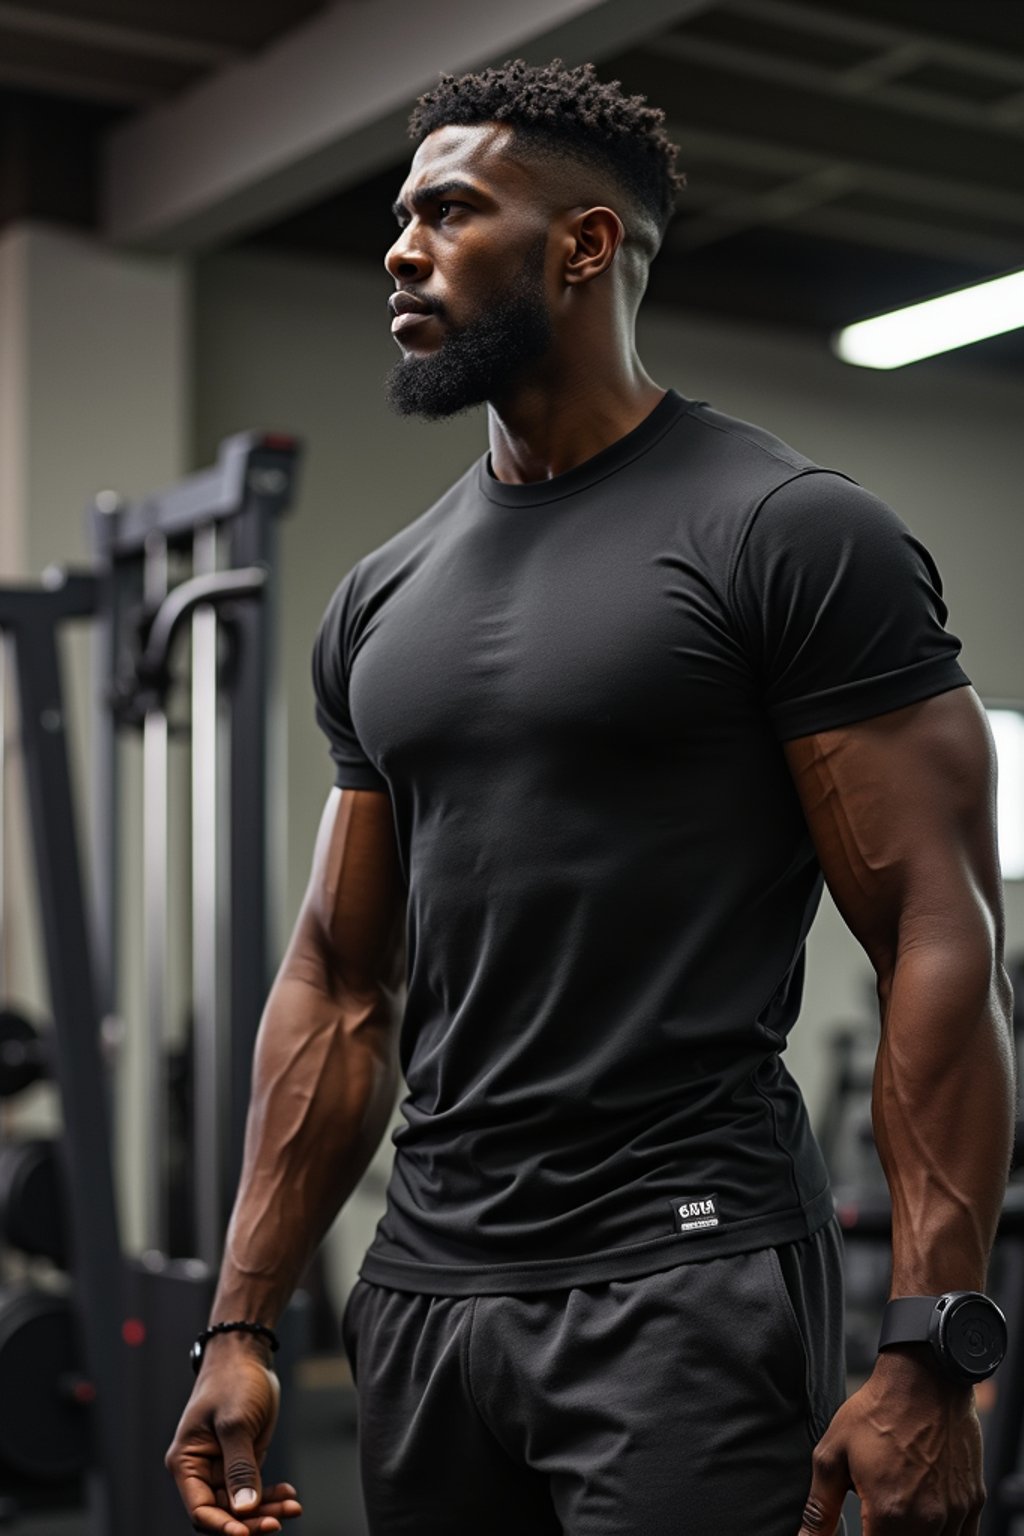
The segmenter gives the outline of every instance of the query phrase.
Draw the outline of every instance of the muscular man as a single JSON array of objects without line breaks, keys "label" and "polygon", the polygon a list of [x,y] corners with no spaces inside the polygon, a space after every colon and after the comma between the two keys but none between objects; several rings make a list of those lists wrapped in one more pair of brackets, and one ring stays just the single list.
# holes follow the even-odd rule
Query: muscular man
[{"label": "muscular man", "polygon": [[[921,1338],[886,1349],[867,1383],[844,1404],[840,1244],[826,1172],[782,1053],[800,1001],[805,939],[825,880],[877,973],[882,1029],[872,1109],[879,1150],[893,1195],[893,1297],[982,1291],[1010,1156],[1013,1095],[990,739],[945,621],[936,566],[897,516],[869,492],[761,430],[653,383],[634,349],[634,318],[680,182],[659,111],[559,62],[444,79],[413,113],[416,154],[395,206],[400,232],[386,259],[399,360],[388,385],[397,411],[440,418],[486,401],[491,450],[422,516],[356,565],[332,598],[314,648],[316,704],[336,768],[304,905],[260,1027],[244,1170],[211,1321],[274,1324],[319,1240],[364,1170],[387,1124],[400,1071],[407,1087],[387,1204],[343,1323],[359,1393],[364,1493],[372,1536],[831,1536],[848,1487],[859,1492],[868,1531],[976,1536],[983,1493],[974,1393]],[[212,1337],[168,1460],[199,1531],[273,1532],[300,1509],[291,1484],[262,1489],[258,1467],[272,1428],[277,1392],[266,1335],[241,1330]],[[398,1021],[404,926],[407,1001]]]}]

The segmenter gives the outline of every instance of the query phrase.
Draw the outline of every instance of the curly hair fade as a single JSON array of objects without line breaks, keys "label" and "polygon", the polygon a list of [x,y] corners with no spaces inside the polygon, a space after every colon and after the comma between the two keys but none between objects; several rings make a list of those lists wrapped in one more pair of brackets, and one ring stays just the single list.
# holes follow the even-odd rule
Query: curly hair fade
[{"label": "curly hair fade", "polygon": [[673,214],[676,194],[685,186],[685,176],[675,168],[677,149],[664,132],[664,112],[647,104],[645,96],[624,96],[619,81],[601,82],[591,62],[567,69],[559,58],[544,66],[531,66],[519,58],[475,74],[442,75],[438,86],[420,97],[409,120],[409,135],[418,144],[431,132],[443,126],[499,122],[510,125],[518,141],[525,141],[540,151],[568,156],[611,174],[619,186],[654,220],[660,241]]}]

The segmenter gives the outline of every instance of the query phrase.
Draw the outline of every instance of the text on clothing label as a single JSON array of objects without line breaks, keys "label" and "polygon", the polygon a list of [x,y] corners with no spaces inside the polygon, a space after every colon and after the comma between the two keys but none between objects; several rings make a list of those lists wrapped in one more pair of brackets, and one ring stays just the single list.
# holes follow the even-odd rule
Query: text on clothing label
[{"label": "text on clothing label", "polygon": [[707,1194],[693,1197],[677,1197],[671,1202],[676,1231],[681,1234],[717,1227],[720,1223],[717,1208],[717,1194]]}]

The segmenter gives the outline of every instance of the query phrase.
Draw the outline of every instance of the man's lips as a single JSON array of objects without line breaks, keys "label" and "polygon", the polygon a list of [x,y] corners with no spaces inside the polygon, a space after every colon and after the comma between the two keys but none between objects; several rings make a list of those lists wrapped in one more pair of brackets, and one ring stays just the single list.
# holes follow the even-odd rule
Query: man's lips
[{"label": "man's lips", "polygon": [[393,335],[419,324],[423,321],[435,317],[435,310],[422,299],[408,291],[400,291],[390,296],[388,303],[388,308],[393,317],[391,329]]},{"label": "man's lips", "polygon": [[429,313],[432,307],[424,300],[408,290],[398,290],[388,298],[388,309],[394,317],[404,313]]},{"label": "man's lips", "polygon": [[435,318],[432,311],[410,311],[396,315],[391,324],[391,331],[393,335],[416,327],[429,320]]}]

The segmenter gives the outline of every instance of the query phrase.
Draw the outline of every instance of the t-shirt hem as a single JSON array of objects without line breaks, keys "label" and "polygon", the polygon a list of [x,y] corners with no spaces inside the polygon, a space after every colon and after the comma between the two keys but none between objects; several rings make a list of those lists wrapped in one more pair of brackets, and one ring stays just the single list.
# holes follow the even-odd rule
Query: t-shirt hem
[{"label": "t-shirt hem", "polygon": [[769,711],[778,738],[783,741],[851,724],[913,704],[946,691],[970,685],[970,679],[954,658],[943,656],[928,659],[886,675],[858,681],[789,702]]},{"label": "t-shirt hem", "polygon": [[391,1258],[369,1250],[359,1272],[362,1280],[402,1292],[448,1296],[518,1294],[558,1290],[621,1279],[638,1278],[671,1269],[680,1264],[730,1256],[811,1236],[833,1218],[836,1205],[829,1185],[798,1207],[731,1222],[698,1237],[677,1234],[600,1253],[559,1260],[534,1260],[505,1265],[441,1265]]}]

